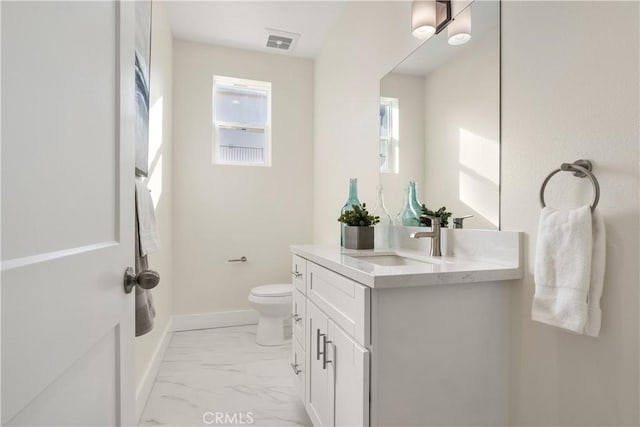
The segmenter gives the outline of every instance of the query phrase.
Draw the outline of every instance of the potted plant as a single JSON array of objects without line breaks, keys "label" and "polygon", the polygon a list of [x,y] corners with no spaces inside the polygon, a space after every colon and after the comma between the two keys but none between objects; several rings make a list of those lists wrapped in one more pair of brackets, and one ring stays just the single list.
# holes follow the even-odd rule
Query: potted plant
[{"label": "potted plant", "polygon": [[429,210],[423,203],[421,207],[422,213],[420,219],[421,226],[431,227],[431,219],[427,216],[431,216],[440,218],[440,222],[442,227],[448,227],[448,221],[452,214],[451,212],[447,212],[445,205],[439,209],[435,211]]},{"label": "potted plant", "polygon": [[354,204],[351,209],[343,212],[338,219],[338,221],[345,224],[345,236],[344,247],[348,249],[374,249],[374,230],[373,226],[379,222],[379,216],[370,215],[366,208],[366,202],[361,206]]}]

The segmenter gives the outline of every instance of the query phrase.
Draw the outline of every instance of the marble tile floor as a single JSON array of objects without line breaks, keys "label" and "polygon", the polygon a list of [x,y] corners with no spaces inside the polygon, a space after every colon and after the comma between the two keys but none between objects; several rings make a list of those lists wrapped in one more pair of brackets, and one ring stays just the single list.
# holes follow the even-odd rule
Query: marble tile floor
[{"label": "marble tile floor", "polygon": [[174,333],[167,350],[140,421],[141,426],[164,425],[168,426],[239,425],[247,424],[276,427],[299,426],[312,426],[301,401],[297,395],[290,366],[291,343],[272,347],[258,346],[255,342],[256,325],[178,332]]}]

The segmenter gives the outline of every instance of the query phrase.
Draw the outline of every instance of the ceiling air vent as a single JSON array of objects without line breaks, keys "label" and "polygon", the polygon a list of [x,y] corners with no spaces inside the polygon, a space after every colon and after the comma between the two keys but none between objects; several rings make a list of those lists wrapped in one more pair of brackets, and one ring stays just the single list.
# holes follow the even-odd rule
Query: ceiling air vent
[{"label": "ceiling air vent", "polygon": [[267,28],[268,39],[267,40],[266,47],[273,48],[285,51],[293,51],[295,47],[300,36],[299,34],[286,32],[284,31],[271,29]]}]

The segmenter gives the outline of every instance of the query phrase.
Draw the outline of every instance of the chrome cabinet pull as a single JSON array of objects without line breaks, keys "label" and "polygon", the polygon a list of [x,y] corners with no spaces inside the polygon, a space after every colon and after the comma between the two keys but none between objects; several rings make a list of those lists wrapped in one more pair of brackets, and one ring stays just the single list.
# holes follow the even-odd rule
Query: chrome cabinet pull
[{"label": "chrome cabinet pull", "polygon": [[300,372],[303,372],[299,369],[298,368],[298,364],[296,363],[291,363],[290,366],[291,367],[293,371],[296,376],[299,375]]},{"label": "chrome cabinet pull", "polygon": [[242,258],[236,259],[229,259],[228,262],[247,262],[247,258],[244,256],[240,257]]},{"label": "chrome cabinet pull", "polygon": [[298,322],[302,320],[302,316],[301,318],[297,313],[295,313],[291,315],[291,317],[293,320],[293,321],[297,323]]},{"label": "chrome cabinet pull", "polygon": [[325,337],[325,334],[321,334],[320,331],[320,329],[317,329],[316,340],[316,358],[319,362],[320,358],[320,356],[324,354],[321,350],[320,352],[320,339],[321,337]]},{"label": "chrome cabinet pull", "polygon": [[323,357],[323,367],[322,365],[323,370],[327,370],[327,365],[332,363],[332,361],[328,360],[327,359],[327,345],[333,342],[329,340],[328,341],[326,335],[323,334],[323,353],[322,351]]},{"label": "chrome cabinet pull", "polygon": [[298,272],[298,267],[296,263],[295,267],[295,271],[292,272],[292,274],[296,279],[302,276],[302,275],[303,274]]}]

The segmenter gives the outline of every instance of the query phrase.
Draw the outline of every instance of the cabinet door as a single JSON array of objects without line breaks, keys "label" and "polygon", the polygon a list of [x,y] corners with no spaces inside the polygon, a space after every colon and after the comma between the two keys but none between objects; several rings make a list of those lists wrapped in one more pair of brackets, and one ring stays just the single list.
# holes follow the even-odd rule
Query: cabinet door
[{"label": "cabinet door", "polygon": [[328,375],[332,383],[331,387],[334,391],[334,426],[369,426],[369,352],[355,341],[331,320],[328,320],[328,336],[331,343],[328,349],[329,370],[334,371]]},{"label": "cabinet door", "polygon": [[325,366],[323,362],[324,358],[323,349],[331,345],[322,345],[327,338],[328,318],[312,303],[307,300],[307,355],[306,400],[305,405],[309,416],[316,427],[334,425],[334,402],[332,370],[330,365]]}]

